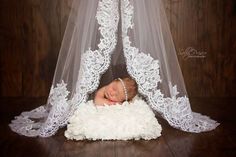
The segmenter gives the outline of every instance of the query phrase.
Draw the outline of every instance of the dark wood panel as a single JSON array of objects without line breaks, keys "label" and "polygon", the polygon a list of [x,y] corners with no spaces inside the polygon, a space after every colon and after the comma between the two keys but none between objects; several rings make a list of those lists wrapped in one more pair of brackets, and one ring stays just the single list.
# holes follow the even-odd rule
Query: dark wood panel
[{"label": "dark wood panel", "polygon": [[28,49],[25,53],[24,61],[24,65],[25,69],[24,70],[23,82],[24,92],[23,90],[25,96],[33,96],[31,97],[45,96],[48,92],[55,64],[55,60],[51,61],[51,57],[56,58],[58,51],[59,51],[61,38],[60,37],[60,11],[59,2],[55,0],[56,1],[35,1],[30,0],[28,3],[29,8],[28,8],[31,21],[27,20],[26,19],[25,23],[28,27],[27,32],[27,43],[32,43],[28,45]]},{"label": "dark wood panel", "polygon": [[[36,97],[45,96],[48,94],[53,76],[57,58],[61,43],[66,23],[66,20],[69,13],[69,9],[61,11],[63,6],[66,7],[69,2],[53,0],[55,1],[45,1],[32,0],[20,1],[13,0],[9,1],[1,1],[1,21],[4,21],[0,24],[1,42],[1,87],[1,96],[17,96]],[[62,14],[63,16],[63,22],[62,19]]]},{"label": "dark wood panel", "polygon": [[[236,32],[236,12],[235,14],[236,6],[236,2],[232,0],[228,0],[224,1],[220,0],[168,0],[170,1],[165,1],[167,13],[171,28],[179,59],[183,72],[187,88],[191,97],[228,97],[226,96],[234,97],[235,95],[234,88],[236,87],[235,80],[236,59],[235,55],[236,47],[236,40],[235,36]],[[192,48],[185,52],[198,52],[196,53],[207,52],[204,58],[195,57],[184,59],[183,55],[178,54],[188,49],[188,48]]]},{"label": "dark wood panel", "polygon": [[22,8],[21,4],[16,5],[16,4],[9,5],[4,1],[3,1],[0,6],[0,61],[0,72],[1,80],[0,78],[1,84],[1,95],[6,96],[18,96],[22,94],[22,75],[23,71],[22,62],[22,56],[21,52],[25,47],[24,42],[21,37],[23,33],[16,27],[19,27],[19,23],[14,22],[21,19],[22,21],[22,17],[20,17],[18,13]]},{"label": "dark wood panel", "polygon": [[[186,86],[190,97],[236,97],[234,90],[236,86],[235,82],[236,68],[236,56],[235,58],[236,44],[235,38],[236,32],[236,2],[233,0],[171,0],[163,0],[166,10],[181,67],[184,75]],[[36,97],[47,96],[49,91],[54,72],[58,54],[66,25],[71,5],[72,0],[55,0],[51,1],[45,0],[26,0],[22,1],[12,0],[0,0],[0,77],[0,96],[13,96]],[[195,57],[189,58],[185,58],[178,53],[185,51],[190,53],[190,47],[192,52],[206,52],[205,58],[199,58]]]}]

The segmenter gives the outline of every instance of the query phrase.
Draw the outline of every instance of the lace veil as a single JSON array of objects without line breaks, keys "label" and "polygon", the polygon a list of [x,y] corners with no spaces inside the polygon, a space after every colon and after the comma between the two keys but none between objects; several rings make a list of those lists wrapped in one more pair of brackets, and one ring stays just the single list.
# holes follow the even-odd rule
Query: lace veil
[{"label": "lace veil", "polygon": [[37,136],[44,137],[48,137],[54,135],[58,129],[67,125],[68,119],[73,113],[78,105],[92,98],[97,89],[102,86],[119,77],[130,76],[135,79],[138,85],[139,94],[147,101],[150,106],[159,116],[164,118],[173,127],[184,131],[197,133],[212,130],[218,126],[218,122],[196,112],[192,112],[183,77],[179,64],[167,19],[164,7],[161,0],[74,0],[73,2],[58,58],[53,80],[49,95],[46,103],[39,107],[28,112],[24,112],[13,120],[9,125],[11,129],[19,134],[33,137]]}]

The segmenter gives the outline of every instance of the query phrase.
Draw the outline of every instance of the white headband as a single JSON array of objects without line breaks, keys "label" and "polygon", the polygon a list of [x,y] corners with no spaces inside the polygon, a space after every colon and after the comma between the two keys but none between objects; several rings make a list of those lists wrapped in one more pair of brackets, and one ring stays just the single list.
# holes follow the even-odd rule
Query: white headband
[{"label": "white headband", "polygon": [[121,82],[124,89],[125,95],[125,99],[127,102],[128,98],[128,95],[126,87],[122,79],[120,78],[117,79]]}]

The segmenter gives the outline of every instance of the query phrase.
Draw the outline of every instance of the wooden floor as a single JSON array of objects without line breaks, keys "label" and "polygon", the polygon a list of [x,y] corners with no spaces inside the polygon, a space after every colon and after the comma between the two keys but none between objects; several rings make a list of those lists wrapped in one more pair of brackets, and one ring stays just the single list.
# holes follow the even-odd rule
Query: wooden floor
[{"label": "wooden floor", "polygon": [[45,98],[39,99],[5,99],[0,99],[1,105],[1,110],[0,117],[1,121],[0,130],[0,156],[3,157],[235,157],[236,155],[236,112],[235,99],[190,99],[192,104],[192,109],[197,112],[208,115],[221,123],[214,131],[197,134],[180,131],[171,127],[162,119],[157,119],[163,128],[162,136],[155,140],[145,141],[146,140],[134,141],[85,141],[79,142],[66,140],[66,139],[63,135],[65,129],[61,129],[55,136],[48,138],[31,138],[20,136],[9,129],[8,124],[13,117],[13,116],[17,115],[22,111],[29,110],[45,102]]}]

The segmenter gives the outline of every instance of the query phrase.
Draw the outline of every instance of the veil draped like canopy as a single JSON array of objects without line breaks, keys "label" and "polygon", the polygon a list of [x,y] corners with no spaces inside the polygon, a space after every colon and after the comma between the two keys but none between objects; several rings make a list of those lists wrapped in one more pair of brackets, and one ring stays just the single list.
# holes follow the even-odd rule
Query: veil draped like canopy
[{"label": "veil draped like canopy", "polygon": [[192,112],[184,81],[176,53],[171,33],[163,5],[161,0],[74,0],[73,2],[58,58],[51,89],[46,104],[28,112],[24,112],[13,120],[9,125],[11,129],[19,134],[33,137],[37,136],[44,137],[48,137],[54,135],[60,127],[65,127],[77,106],[91,98],[99,87],[106,84],[119,77],[130,76],[137,82],[139,94],[147,101],[150,106],[158,115],[166,120],[173,127],[184,131],[198,133],[215,129],[220,124],[206,116]]}]

